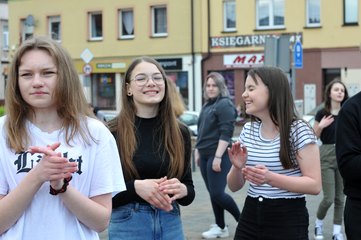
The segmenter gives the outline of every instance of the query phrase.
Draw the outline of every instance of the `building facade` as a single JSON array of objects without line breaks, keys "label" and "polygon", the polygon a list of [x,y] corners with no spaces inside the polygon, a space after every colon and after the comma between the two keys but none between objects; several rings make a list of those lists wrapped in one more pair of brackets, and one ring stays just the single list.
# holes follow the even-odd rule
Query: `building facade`
[{"label": "building facade", "polygon": [[[184,99],[189,110],[200,111],[202,104],[202,86],[205,76],[212,71],[223,73],[235,105],[240,103],[247,71],[252,67],[269,64],[269,58],[278,59],[282,56],[284,70],[289,75],[300,112],[306,113],[322,102],[323,89],[334,77],[339,77],[345,82],[351,95],[361,90],[361,60],[360,17],[361,5],[358,0],[255,0],[251,1],[231,0],[146,0],[139,1],[127,0],[120,1],[114,0],[101,1],[93,0],[82,1],[14,0],[9,2],[9,35],[10,56],[24,39],[33,35],[47,35],[59,41],[69,52],[73,58],[89,102],[98,107],[110,109],[119,109],[120,89],[125,70],[133,58],[146,55],[157,59],[164,67],[170,79],[175,82]],[[287,39],[287,49],[270,53],[270,39]]]},{"label": "building facade", "polygon": [[196,97],[197,82],[201,82],[200,75],[201,51],[200,47],[201,29],[194,26],[200,26],[201,16],[191,14],[199,11],[202,7],[202,2],[165,0],[159,1],[144,0],[140,1],[125,0],[121,1],[109,0],[105,2],[96,0],[78,1],[64,0],[60,1],[34,0],[16,0],[9,2],[10,14],[10,40],[11,48],[14,52],[19,44],[27,38],[36,35],[47,35],[60,42],[69,52],[73,58],[83,84],[88,101],[95,106],[107,109],[119,109],[120,89],[122,79],[129,63],[135,58],[141,56],[149,56],[158,60],[166,71],[169,78],[175,82],[189,110],[200,109],[202,99]]},{"label": "building facade", "polygon": [[[340,77],[345,83],[351,96],[361,90],[361,37],[360,17],[361,5],[358,0],[306,0],[302,1],[288,0],[257,0],[251,1],[229,0],[209,1],[211,5],[208,16],[210,25],[208,36],[210,46],[206,56],[207,60],[203,62],[203,76],[211,71],[219,71],[225,76],[231,93],[234,97],[236,103],[240,102],[247,71],[252,67],[266,64],[267,56],[263,55],[267,50],[267,39],[288,37],[288,50],[286,54],[277,52],[279,56],[270,56],[277,58],[286,57],[288,65],[284,71],[290,75],[290,81],[295,81],[294,88],[294,96],[297,101],[300,112],[307,113],[323,101],[323,90],[327,84],[336,77]],[[297,52],[301,47],[301,52]]]},{"label": "building facade", "polygon": [[9,40],[8,35],[9,37],[8,22],[8,6],[7,1],[2,1],[0,0],[0,52],[0,61],[1,59],[0,66],[0,105],[1,107],[4,103],[4,99],[5,87],[8,65],[9,61],[8,57],[9,49]]}]

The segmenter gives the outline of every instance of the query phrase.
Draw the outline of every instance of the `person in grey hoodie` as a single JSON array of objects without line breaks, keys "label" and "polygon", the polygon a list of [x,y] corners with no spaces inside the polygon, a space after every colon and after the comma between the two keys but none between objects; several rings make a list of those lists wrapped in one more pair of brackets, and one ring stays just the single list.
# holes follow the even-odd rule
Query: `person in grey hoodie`
[{"label": "person in grey hoodie", "polygon": [[234,129],[234,124],[237,114],[236,108],[230,98],[229,93],[222,75],[213,71],[207,76],[203,87],[205,103],[202,108],[198,122],[198,133],[195,152],[195,159],[199,167],[206,186],[209,192],[216,224],[212,224],[209,230],[202,233],[202,238],[220,238],[229,236],[228,228],[225,223],[224,215],[225,209],[234,217],[237,222],[240,216],[240,212],[238,207],[232,197],[225,192],[225,187],[227,183],[226,178],[228,172],[232,164],[231,163],[227,152],[227,148],[231,142]]}]

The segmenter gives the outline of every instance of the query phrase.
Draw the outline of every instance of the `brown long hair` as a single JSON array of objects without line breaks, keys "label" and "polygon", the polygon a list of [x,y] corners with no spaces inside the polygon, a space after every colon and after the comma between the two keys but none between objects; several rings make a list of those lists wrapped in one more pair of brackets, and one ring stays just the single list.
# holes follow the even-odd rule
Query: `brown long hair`
[{"label": "brown long hair", "polygon": [[165,95],[162,101],[159,103],[158,114],[160,121],[160,134],[166,151],[170,157],[170,161],[168,177],[176,177],[180,179],[183,174],[185,166],[184,161],[184,154],[185,150],[184,143],[180,128],[170,99],[168,81],[166,81],[166,75],[160,64],[154,59],[147,57],[143,57],[133,60],[127,70],[122,85],[122,93],[121,110],[118,117],[109,122],[108,126],[111,132],[116,132],[118,149],[122,162],[123,171],[126,180],[134,179],[140,177],[134,165],[133,161],[133,157],[137,147],[137,141],[134,122],[137,110],[132,96],[127,96],[127,86],[130,82],[132,72],[137,65],[142,62],[147,62],[155,65],[161,73],[165,81]]},{"label": "brown long hair", "polygon": [[345,85],[341,80],[340,78],[336,78],[333,80],[326,86],[324,94],[324,104],[325,102],[324,110],[326,114],[331,114],[331,98],[330,96],[331,90],[334,84],[338,83],[342,85],[344,88],[344,98],[341,103],[341,107],[345,101],[349,98],[348,93],[348,91]]},{"label": "brown long hair", "polygon": [[[268,88],[269,92],[268,108],[272,122],[277,126],[280,132],[280,160],[284,169],[289,169],[295,167],[296,163],[294,162],[292,146],[290,140],[290,133],[292,122],[298,119],[296,109],[287,77],[281,69],[273,67],[260,67],[249,70],[248,74],[255,82],[257,84],[256,76],[258,76]],[[251,117],[251,121],[260,120],[251,115]]]},{"label": "brown long hair", "polygon": [[32,108],[22,97],[19,88],[18,80],[19,76],[19,68],[23,55],[29,51],[34,50],[39,50],[46,51],[52,58],[57,69],[57,81],[54,94],[54,98],[57,106],[57,113],[63,121],[63,128],[65,129],[66,143],[69,145],[74,136],[79,132],[85,143],[89,144],[93,139],[85,123],[83,125],[81,120],[90,114],[89,108],[75,68],[72,60],[69,54],[55,41],[46,37],[35,37],[25,41],[17,50],[10,65],[9,76],[6,88],[5,99],[5,105],[7,117],[5,125],[7,130],[7,142],[9,146],[17,152],[26,150],[30,141],[30,136],[26,129],[25,122],[34,112]]}]

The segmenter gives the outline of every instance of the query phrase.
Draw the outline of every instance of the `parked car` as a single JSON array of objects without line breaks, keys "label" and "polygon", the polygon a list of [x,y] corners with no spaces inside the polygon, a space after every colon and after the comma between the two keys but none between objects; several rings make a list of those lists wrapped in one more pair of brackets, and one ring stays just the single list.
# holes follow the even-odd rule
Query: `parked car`
[{"label": "parked car", "polygon": [[308,123],[309,123],[310,126],[313,127],[315,119],[315,115],[304,115],[303,114],[302,119]]},{"label": "parked car", "polygon": [[107,122],[111,120],[117,116],[118,112],[114,110],[98,110],[96,114],[96,117],[102,121]]},{"label": "parked car", "polygon": [[179,115],[179,120],[185,124],[187,126],[188,126],[191,131],[193,137],[198,135],[197,125],[199,116],[199,113],[194,111],[185,111],[180,117]]}]

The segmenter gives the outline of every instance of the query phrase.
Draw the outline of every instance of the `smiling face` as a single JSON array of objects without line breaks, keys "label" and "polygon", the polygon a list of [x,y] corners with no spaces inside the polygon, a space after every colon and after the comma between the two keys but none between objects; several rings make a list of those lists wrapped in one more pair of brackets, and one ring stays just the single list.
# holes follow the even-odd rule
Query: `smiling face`
[{"label": "smiling face", "polygon": [[245,86],[245,90],[243,94],[242,93],[242,97],[245,103],[246,111],[247,114],[252,115],[261,119],[262,119],[263,116],[268,116],[269,114],[268,102],[269,98],[269,91],[267,87],[260,78],[256,75],[256,81],[250,76],[249,75],[246,79]]},{"label": "smiling face", "polygon": [[34,111],[41,110],[56,110],[55,101],[53,97],[57,81],[57,69],[53,59],[46,51],[37,49],[26,52],[21,58],[18,73],[18,80],[19,88],[21,95],[25,102],[29,104],[33,109]]},{"label": "smiling face", "polygon": [[142,61],[133,70],[130,77],[130,81],[127,85],[127,90],[128,96],[132,96],[133,100],[138,112],[142,111],[143,109],[147,109],[152,108],[155,112],[158,108],[159,104],[163,99],[165,95],[165,80],[162,75],[158,68],[154,64],[147,62]]}]

